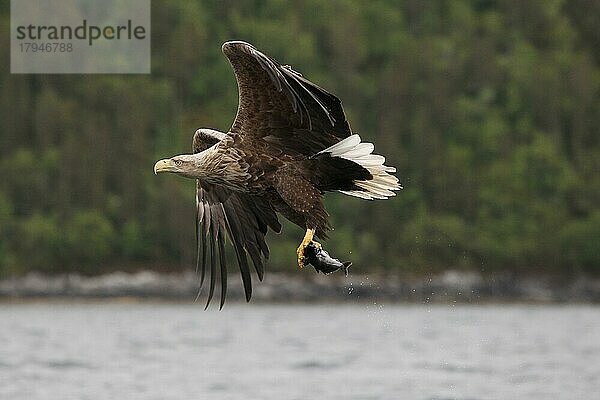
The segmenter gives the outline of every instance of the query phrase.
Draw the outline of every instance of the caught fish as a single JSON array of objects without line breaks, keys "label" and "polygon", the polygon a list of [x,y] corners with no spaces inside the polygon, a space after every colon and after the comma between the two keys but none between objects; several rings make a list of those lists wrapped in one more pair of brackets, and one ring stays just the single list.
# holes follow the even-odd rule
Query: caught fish
[{"label": "caught fish", "polygon": [[310,242],[305,249],[304,254],[305,258],[305,262],[311,264],[317,272],[321,272],[324,274],[329,274],[341,269],[344,271],[345,276],[348,276],[348,268],[353,264],[350,262],[342,262],[337,259],[331,257],[321,246],[321,245],[314,242]]}]

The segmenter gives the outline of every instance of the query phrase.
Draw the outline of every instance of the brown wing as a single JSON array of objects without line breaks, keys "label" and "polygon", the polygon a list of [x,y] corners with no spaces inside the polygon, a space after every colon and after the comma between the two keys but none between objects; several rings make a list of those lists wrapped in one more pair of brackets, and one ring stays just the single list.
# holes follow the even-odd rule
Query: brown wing
[{"label": "brown wing", "polygon": [[309,156],[328,147],[349,136],[351,132],[339,99],[335,96],[304,78],[300,74],[289,67],[281,66],[278,62],[262,53],[248,43],[237,41],[225,42],[221,48],[233,67],[239,90],[239,102],[237,114],[229,134],[245,137],[262,138],[289,151]]},{"label": "brown wing", "polygon": [[[263,260],[269,258],[269,250],[265,240],[265,236],[269,227],[276,232],[281,232],[281,226],[275,213],[269,204],[247,194],[232,191],[220,186],[206,185],[202,186],[197,180],[196,210],[197,270],[201,271],[200,288],[202,288],[206,275],[207,266],[210,265],[210,281],[208,297],[206,305],[207,308],[214,294],[217,277],[219,277],[221,285],[220,297],[220,308],[222,308],[225,300],[227,289],[227,270],[225,252],[225,236],[228,235],[235,252],[241,275],[247,302],[251,299],[252,290],[250,270],[247,255],[251,258],[259,279],[262,281],[264,274],[264,265]],[[201,151],[215,138],[201,138],[198,133],[194,136],[193,145],[194,154]]]}]

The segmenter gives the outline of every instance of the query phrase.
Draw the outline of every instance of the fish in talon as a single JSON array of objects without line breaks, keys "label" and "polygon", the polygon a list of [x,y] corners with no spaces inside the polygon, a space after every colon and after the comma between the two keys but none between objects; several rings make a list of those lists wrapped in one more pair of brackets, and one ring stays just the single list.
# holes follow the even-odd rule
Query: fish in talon
[{"label": "fish in talon", "polygon": [[348,276],[348,270],[352,263],[350,262],[342,262],[337,259],[331,257],[322,247],[319,243],[312,241],[304,248],[305,263],[313,266],[317,272],[321,272],[327,275],[332,273],[340,269],[344,271],[345,276]]}]

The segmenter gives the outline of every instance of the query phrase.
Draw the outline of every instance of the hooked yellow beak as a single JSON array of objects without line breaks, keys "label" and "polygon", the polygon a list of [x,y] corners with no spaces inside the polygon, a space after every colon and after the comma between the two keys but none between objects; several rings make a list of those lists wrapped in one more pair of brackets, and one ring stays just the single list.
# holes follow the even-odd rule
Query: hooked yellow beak
[{"label": "hooked yellow beak", "polygon": [[154,166],[154,173],[157,174],[160,172],[176,172],[179,170],[173,161],[174,160],[168,159],[162,159],[157,162]]}]

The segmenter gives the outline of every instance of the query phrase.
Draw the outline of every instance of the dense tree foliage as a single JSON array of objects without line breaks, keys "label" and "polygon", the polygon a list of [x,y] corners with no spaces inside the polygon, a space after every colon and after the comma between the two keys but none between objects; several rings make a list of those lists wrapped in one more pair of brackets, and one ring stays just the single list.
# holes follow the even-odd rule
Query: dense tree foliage
[{"label": "dense tree foliage", "polygon": [[[194,182],[171,176],[153,176],[154,160],[188,150],[194,129],[204,126],[227,130],[237,107],[237,87],[230,67],[220,51],[220,43],[230,39],[245,39],[341,97],[353,129],[370,141],[396,166],[405,190],[386,202],[367,202],[332,193],[326,199],[336,228],[326,247],[336,256],[354,260],[358,272],[373,268],[415,272],[447,268],[526,271],[593,272],[600,267],[600,134],[600,6],[587,0],[355,1],[180,1],[152,1],[152,74],[144,76],[116,75],[11,75],[8,62],[1,63],[0,88],[0,274],[5,275],[31,270],[100,272],[106,269],[145,266],[176,268],[194,265]],[[301,231],[287,223],[284,235],[271,237],[272,257],[270,268],[292,269]],[[0,36],[0,53],[5,61],[9,59],[9,35]],[[1,31],[9,32],[9,7],[0,10]]]}]

